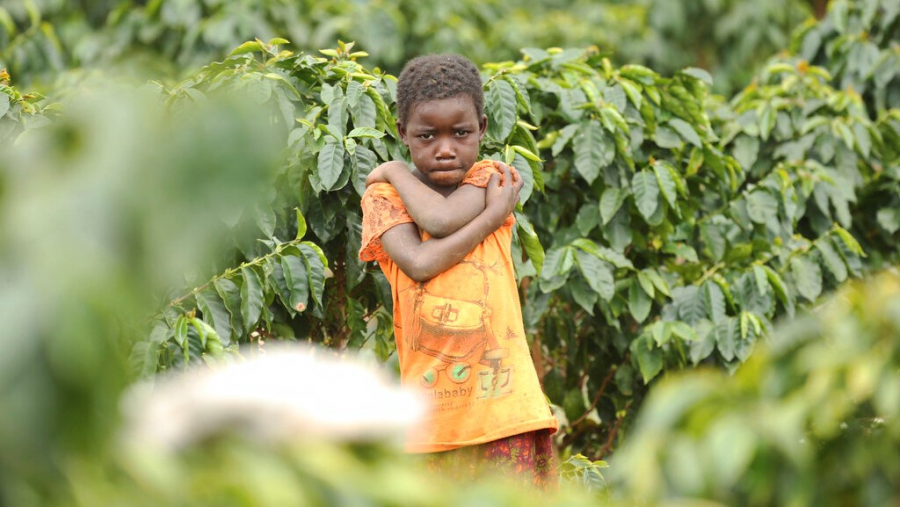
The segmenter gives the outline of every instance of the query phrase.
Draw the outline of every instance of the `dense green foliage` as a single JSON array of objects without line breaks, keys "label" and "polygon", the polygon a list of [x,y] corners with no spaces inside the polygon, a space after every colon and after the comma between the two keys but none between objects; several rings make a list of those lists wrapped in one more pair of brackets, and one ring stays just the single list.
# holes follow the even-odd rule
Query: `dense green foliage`
[{"label": "dense green foliage", "polygon": [[887,109],[900,107],[900,42],[900,4],[886,0],[869,0],[856,2],[840,0],[831,3],[828,16],[818,23],[810,21],[801,26],[793,36],[792,51],[811,63],[825,67],[833,75],[836,82],[843,89],[851,88],[862,95],[871,114],[876,117]]},{"label": "dense green foliage", "polygon": [[687,66],[696,66],[709,70],[713,78],[715,91],[726,94],[742,87],[750,80],[754,72],[768,57],[786,47],[794,27],[805,20],[815,23],[810,13],[810,2],[799,1],[685,0],[675,2],[663,0],[646,0],[647,30],[636,40],[622,41],[618,50],[625,56],[624,61],[644,64],[663,74],[671,74]]},{"label": "dense green foliage", "polygon": [[758,65],[771,54],[786,46],[792,29],[809,15],[811,0],[715,1],[620,0],[600,3],[587,0],[545,0],[540,2],[485,0],[435,4],[426,8],[411,0],[330,1],[244,0],[157,0],[148,2],[132,0],[72,1],[50,0],[0,0],[0,67],[8,67],[22,84],[40,80],[49,86],[60,70],[114,64],[137,76],[180,75],[184,68],[191,72],[211,61],[221,59],[234,47],[246,40],[285,37],[306,53],[333,46],[336,40],[350,40],[372,55],[366,64],[397,74],[403,62],[416,55],[436,51],[455,51],[482,63],[518,58],[522,47],[599,47],[617,63],[642,63],[666,75],[690,65],[711,69],[717,91],[725,93],[743,85]]},{"label": "dense green foliage", "polygon": [[[608,453],[620,428],[626,427],[650,380],[662,371],[710,361],[733,369],[749,357],[757,340],[766,335],[774,318],[818,298],[822,292],[867,269],[866,254],[879,265],[894,252],[867,241],[868,255],[858,243],[871,208],[857,197],[883,184],[879,170],[890,153],[857,94],[832,89],[826,71],[795,60],[772,60],[751,85],[727,104],[710,95],[708,73],[692,67],[667,78],[635,64],[617,68],[593,52],[525,50],[525,60],[486,65],[486,106],[490,124],[482,155],[504,159],[521,169],[526,181],[516,243],[519,276],[523,281],[524,312],[547,393],[568,421],[561,443],[597,454]],[[174,109],[221,89],[237,89],[269,108],[286,142],[283,166],[265,203],[234,221],[235,229],[256,228],[259,241],[237,243],[238,263],[174,300],[159,317],[150,342],[140,344],[134,358],[146,373],[262,339],[303,339],[339,348],[371,350],[381,361],[393,359],[388,290],[379,269],[358,262],[359,202],[365,176],[378,162],[402,157],[392,117],[394,77],[364,69],[351,45],[325,51],[325,58],[283,51],[277,40],[242,44],[227,60],[205,67],[198,76],[164,91]]]},{"label": "dense green foliage", "polygon": [[900,499],[900,456],[896,453],[900,437],[900,275],[894,270],[880,275],[865,285],[856,282],[842,289],[819,308],[777,329],[764,349],[760,349],[733,377],[716,371],[695,371],[662,381],[648,398],[634,432],[612,465],[615,491],[624,492],[645,505],[710,505],[709,499],[720,505],[769,506],[773,505],[872,506],[895,505]]},{"label": "dense green foliage", "polygon": [[[188,506],[378,505],[445,506],[483,502],[517,505],[587,505],[587,500],[570,491],[551,499],[491,482],[465,485],[436,482],[394,444],[368,441],[340,443],[300,438],[260,445],[236,420],[211,434],[208,418],[182,420],[176,431],[208,435],[175,451],[144,439],[126,438],[124,431],[134,424],[119,413],[126,389],[136,379],[126,360],[133,343],[145,336],[147,309],[199,262],[212,262],[228,249],[228,227],[220,219],[233,209],[253,210],[274,176],[278,168],[279,136],[262,110],[233,95],[218,95],[198,104],[182,104],[175,115],[163,111],[158,90],[113,87],[96,81],[88,91],[75,94],[63,104],[65,113],[38,129],[29,129],[14,142],[0,141],[0,281],[0,317],[5,326],[0,338],[0,402],[4,415],[0,424],[0,504],[14,506],[181,505]],[[205,338],[210,358],[216,357],[214,331],[200,320],[193,320]],[[566,473],[577,480],[593,469],[584,459],[573,461]],[[178,421],[184,414],[165,414],[160,426]],[[250,414],[271,425],[265,414]]]},{"label": "dense green foliage", "polygon": [[[885,500],[898,475],[889,455],[867,461],[860,450],[896,441],[894,426],[859,426],[896,412],[868,379],[817,384],[812,380],[845,374],[810,362],[832,340],[843,343],[846,328],[809,323],[770,339],[776,320],[793,316],[845,281],[897,262],[900,236],[900,111],[896,94],[898,9],[887,0],[835,1],[823,22],[803,25],[794,35],[794,50],[766,61],[740,92],[726,98],[713,94],[713,72],[688,66],[664,72],[633,63],[620,65],[599,49],[526,49],[482,66],[490,127],[481,154],[516,165],[526,179],[514,245],[525,318],[538,371],[563,424],[557,439],[565,456],[581,452],[596,460],[623,446],[617,490],[625,498],[642,489],[623,477],[636,467],[654,472],[642,498],[652,503],[693,496],[749,505],[818,500],[808,486],[815,476],[834,477],[844,455],[860,478],[876,470],[865,490],[834,480],[835,498]],[[132,377],[238,357],[239,345],[262,351],[270,341],[305,341],[363,354],[392,365],[393,353],[389,287],[377,267],[357,261],[360,233],[359,200],[367,173],[382,161],[405,157],[393,123],[395,76],[366,64],[374,58],[351,43],[320,51],[295,51],[284,38],[251,39],[222,57],[250,32],[303,36],[273,22],[295,6],[277,1],[249,15],[250,3],[160,0],[143,5],[101,1],[74,17],[67,2],[25,2],[21,11],[0,2],[0,58],[25,76],[108,59],[128,63],[139,46],[153,60],[193,69],[176,85],[160,79],[129,93],[85,74],[58,105],[10,86],[9,74],[0,73],[0,318],[10,330],[2,344],[13,351],[0,360],[0,406],[9,407],[9,423],[0,424],[0,477],[13,469],[9,499],[62,498],[69,494],[61,478],[96,486],[109,473],[122,479],[99,503],[136,496],[147,487],[156,503],[211,501],[191,495],[193,480],[214,472],[227,453],[262,452],[248,461],[304,475],[303,449],[272,455],[229,442],[160,466],[195,468],[174,494],[140,474],[160,473],[146,463],[106,461],[87,472],[71,463],[117,448],[109,439],[116,398]],[[830,311],[892,360],[870,325],[863,295],[849,291]],[[884,374],[886,384],[897,385],[889,366],[850,346],[844,359],[865,365],[846,377]],[[698,364],[716,369],[672,382],[633,425],[657,379]],[[565,462],[562,473],[593,488],[603,485],[597,466],[578,456]],[[737,421],[758,402],[778,415],[770,428]],[[416,41],[449,15],[424,12],[421,29],[394,35]],[[684,12],[725,12],[741,3],[688,2]],[[785,443],[785,435],[820,442],[813,455]],[[461,39],[484,51],[481,30],[456,29]],[[494,23],[490,1],[465,19]],[[693,389],[697,412],[672,414]],[[683,466],[675,449],[690,448],[701,465]],[[894,303],[884,302],[870,320],[893,319]],[[843,422],[861,430],[845,441],[832,430]],[[320,2],[321,20],[352,30]],[[256,464],[211,482],[224,487]],[[836,410],[821,416],[817,404],[790,404],[805,397]],[[774,353],[754,351],[764,337],[777,343]],[[723,441],[736,442],[740,452],[718,453]],[[725,39],[756,34],[722,28]],[[35,456],[34,465],[17,471],[26,456]],[[237,21],[266,18],[248,29]],[[102,370],[101,390],[89,376]],[[248,495],[265,504],[263,488]],[[847,388],[858,404],[846,405]],[[42,22],[57,15],[67,23]]]}]

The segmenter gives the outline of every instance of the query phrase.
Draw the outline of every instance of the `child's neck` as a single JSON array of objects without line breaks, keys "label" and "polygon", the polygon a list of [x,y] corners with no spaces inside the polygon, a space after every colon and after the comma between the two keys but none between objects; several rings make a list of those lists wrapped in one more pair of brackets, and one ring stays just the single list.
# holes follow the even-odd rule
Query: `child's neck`
[{"label": "child's neck", "polygon": [[439,193],[445,197],[447,197],[453,193],[454,191],[458,189],[458,185],[450,186],[444,186],[436,185],[422,174],[418,169],[414,169],[414,173],[417,178],[424,184],[433,190]]}]

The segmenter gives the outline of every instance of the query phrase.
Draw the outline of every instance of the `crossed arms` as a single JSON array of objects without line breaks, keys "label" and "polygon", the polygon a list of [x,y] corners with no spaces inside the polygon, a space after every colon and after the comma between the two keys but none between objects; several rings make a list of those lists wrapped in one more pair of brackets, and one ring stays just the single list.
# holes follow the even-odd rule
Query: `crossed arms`
[{"label": "crossed arms", "polygon": [[[482,241],[500,227],[515,207],[523,182],[516,172],[504,164],[495,163],[502,175],[492,174],[486,189],[466,184],[445,196],[424,184],[402,162],[388,162],[376,168],[367,179],[367,185],[384,181],[393,185],[415,223],[400,224],[389,229],[382,234],[381,241],[384,250],[403,272],[415,281],[426,281],[458,263]],[[426,231],[433,237],[422,242],[418,229]]]}]

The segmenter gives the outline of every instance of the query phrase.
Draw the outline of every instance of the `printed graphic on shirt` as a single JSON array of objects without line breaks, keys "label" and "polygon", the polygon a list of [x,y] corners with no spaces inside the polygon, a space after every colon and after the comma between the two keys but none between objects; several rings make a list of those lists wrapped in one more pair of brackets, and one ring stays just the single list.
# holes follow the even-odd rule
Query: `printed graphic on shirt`
[{"label": "printed graphic on shirt", "polygon": [[[423,372],[419,380],[420,385],[425,388],[434,388],[442,375],[460,387],[452,389],[438,388],[425,394],[434,399],[473,397],[480,399],[501,397],[513,393],[513,368],[502,363],[510,351],[497,340],[491,324],[492,311],[489,305],[491,267],[475,258],[460,262],[456,269],[460,278],[472,283],[470,291],[458,291],[451,297],[437,295],[429,292],[429,282],[417,283],[413,288],[413,320],[411,328],[404,329],[410,351],[422,353],[437,359],[434,365]],[[465,292],[470,292],[470,299],[463,299]],[[503,340],[509,339],[509,330]]]}]

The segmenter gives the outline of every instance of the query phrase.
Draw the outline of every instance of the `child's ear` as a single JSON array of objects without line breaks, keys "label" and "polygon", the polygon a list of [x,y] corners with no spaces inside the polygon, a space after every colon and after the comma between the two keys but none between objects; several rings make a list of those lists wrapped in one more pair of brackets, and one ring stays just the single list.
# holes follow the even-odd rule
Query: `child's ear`
[{"label": "child's ear", "polygon": [[396,124],[399,136],[401,141],[404,145],[408,147],[408,140],[405,125],[399,120],[397,120]]},{"label": "child's ear", "polygon": [[479,140],[483,139],[484,136],[486,132],[487,124],[487,117],[484,113],[480,118],[479,127]]}]

